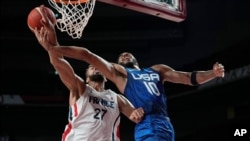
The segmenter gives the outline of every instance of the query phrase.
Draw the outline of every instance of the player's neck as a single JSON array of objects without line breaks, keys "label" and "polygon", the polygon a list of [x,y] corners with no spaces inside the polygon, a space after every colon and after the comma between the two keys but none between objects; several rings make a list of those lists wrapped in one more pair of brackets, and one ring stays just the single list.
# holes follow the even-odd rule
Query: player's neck
[{"label": "player's neck", "polygon": [[137,70],[141,70],[137,65],[133,65],[133,67],[127,67],[127,66],[124,68],[136,69]]},{"label": "player's neck", "polygon": [[88,84],[95,89],[95,90],[100,92],[105,90],[105,84],[103,83],[96,82],[92,81],[91,80]]}]

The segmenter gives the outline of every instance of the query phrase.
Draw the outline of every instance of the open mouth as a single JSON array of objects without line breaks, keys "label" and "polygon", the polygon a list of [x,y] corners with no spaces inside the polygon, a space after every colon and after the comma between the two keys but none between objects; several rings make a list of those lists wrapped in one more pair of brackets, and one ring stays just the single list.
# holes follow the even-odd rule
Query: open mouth
[{"label": "open mouth", "polygon": [[96,75],[97,74],[101,74],[101,72],[99,71],[95,71],[94,74]]}]

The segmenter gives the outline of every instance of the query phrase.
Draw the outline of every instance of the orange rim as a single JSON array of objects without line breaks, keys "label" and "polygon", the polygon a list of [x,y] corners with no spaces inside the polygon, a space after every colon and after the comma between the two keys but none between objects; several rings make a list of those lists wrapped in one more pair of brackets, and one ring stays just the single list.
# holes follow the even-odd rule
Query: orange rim
[{"label": "orange rim", "polygon": [[78,4],[80,2],[81,3],[85,3],[89,1],[90,0],[53,0],[57,3],[63,3],[68,4],[69,2],[69,1],[73,4]]}]

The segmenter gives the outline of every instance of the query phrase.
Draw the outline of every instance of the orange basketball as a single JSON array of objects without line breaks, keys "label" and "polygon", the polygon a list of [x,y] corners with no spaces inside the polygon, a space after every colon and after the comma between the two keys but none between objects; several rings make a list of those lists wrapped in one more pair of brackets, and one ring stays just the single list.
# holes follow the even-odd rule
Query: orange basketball
[{"label": "orange basketball", "polygon": [[[36,8],[32,9],[28,15],[27,20],[28,27],[32,30],[36,29],[35,28],[36,26],[37,30],[40,30],[43,25],[41,23],[42,16],[41,13],[42,13],[40,7],[34,7]],[[45,6],[46,12],[46,13],[50,21],[55,24],[56,22],[56,18],[54,13],[50,8],[46,7]]]}]

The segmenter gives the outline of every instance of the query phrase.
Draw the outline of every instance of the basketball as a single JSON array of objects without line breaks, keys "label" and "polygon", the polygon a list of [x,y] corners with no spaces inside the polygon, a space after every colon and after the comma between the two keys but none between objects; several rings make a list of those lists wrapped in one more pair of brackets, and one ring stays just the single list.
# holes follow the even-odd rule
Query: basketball
[{"label": "basketball", "polygon": [[[36,8],[32,9],[28,15],[27,20],[28,27],[32,30],[34,30],[36,27],[38,31],[39,30],[40,30],[43,25],[42,25],[41,21],[42,17],[42,13],[40,7],[34,7]],[[56,18],[54,13],[50,8],[46,7],[45,6],[46,13],[50,21],[54,24],[56,23]]]}]

